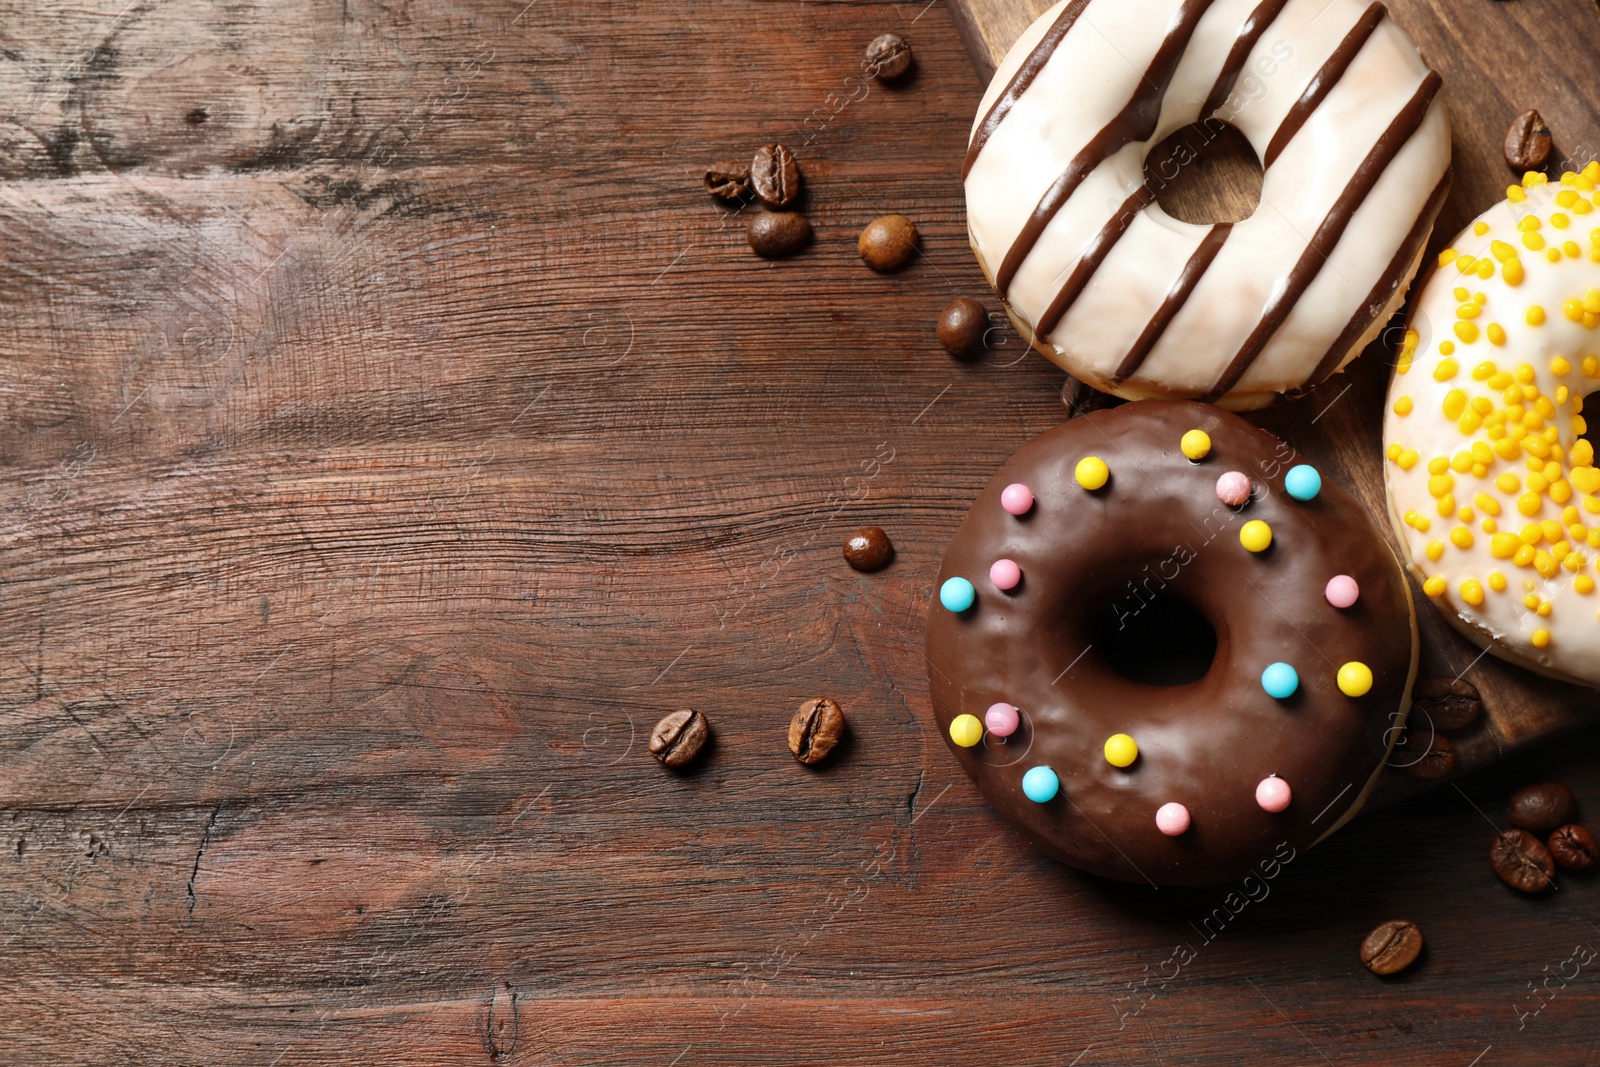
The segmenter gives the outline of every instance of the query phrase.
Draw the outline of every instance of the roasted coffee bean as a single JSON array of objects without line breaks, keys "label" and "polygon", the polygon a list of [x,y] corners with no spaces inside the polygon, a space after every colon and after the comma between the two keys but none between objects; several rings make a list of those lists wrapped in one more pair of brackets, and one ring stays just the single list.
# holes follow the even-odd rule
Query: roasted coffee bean
[{"label": "roasted coffee bean", "polygon": [[799,194],[802,179],[798,163],[792,151],[783,144],[768,144],[756,152],[749,171],[752,186],[758,198],[769,207],[780,210],[789,207]]},{"label": "roasted coffee bean", "polygon": [[707,720],[703,715],[693,709],[683,709],[672,713],[661,719],[653,729],[649,744],[649,751],[666,767],[679,768],[691,763],[705,748],[710,736]]},{"label": "roasted coffee bean", "polygon": [[1417,925],[1409,920],[1392,920],[1380,924],[1367,935],[1360,947],[1360,960],[1375,974],[1386,976],[1395,974],[1410,966],[1418,957],[1423,945],[1422,935]]},{"label": "roasted coffee bean", "polygon": [[1545,835],[1571,820],[1576,808],[1575,798],[1567,787],[1557,782],[1545,782],[1523,787],[1511,795],[1509,806],[1509,820],[1515,826],[1538,835]]},{"label": "roasted coffee bean", "polygon": [[877,527],[864,527],[856,531],[845,543],[843,551],[844,558],[852,568],[864,572],[876,571],[887,565],[893,557],[894,551],[892,543],[884,531]]},{"label": "roasted coffee bean", "polygon": [[1526,893],[1537,893],[1553,887],[1554,863],[1552,855],[1536,836],[1519,829],[1502,831],[1496,838],[1490,852],[1491,864],[1495,872],[1507,885]]},{"label": "roasted coffee bean", "polygon": [[961,356],[971,353],[980,346],[988,326],[987,314],[983,305],[974,299],[964,297],[956,300],[946,307],[938,322],[937,335],[940,342],[952,355]]},{"label": "roasted coffee bean", "polygon": [[1552,136],[1538,110],[1528,110],[1519,115],[1513,122],[1507,132],[1504,143],[1504,154],[1507,164],[1514,170],[1519,172],[1536,171],[1543,167],[1548,160],[1552,147]]},{"label": "roasted coffee bean", "polygon": [[750,246],[757,254],[767,258],[781,258],[794,255],[803,250],[810,244],[813,236],[811,225],[801,214],[787,212],[757,214],[747,225],[747,236]]},{"label": "roasted coffee bean", "polygon": [[1431,739],[1423,728],[1407,733],[1407,745],[1430,741],[1426,754],[1420,756],[1410,747],[1398,747],[1391,759],[1404,774],[1415,779],[1427,781],[1441,780],[1452,772],[1456,763],[1456,752],[1450,740],[1435,730],[1431,732]]},{"label": "roasted coffee bean", "polygon": [[1589,830],[1579,824],[1569,824],[1560,827],[1549,836],[1547,846],[1557,864],[1570,871],[1584,871],[1594,866],[1600,856],[1600,844]]},{"label": "roasted coffee bean", "polygon": [[866,56],[869,73],[882,80],[891,80],[901,77],[909,70],[912,60],[912,52],[906,41],[896,34],[886,33],[874,39],[868,47]]},{"label": "roasted coffee bean", "polygon": [[1479,691],[1464,679],[1439,677],[1420,682],[1415,686],[1413,714],[1424,714],[1426,719],[1413,720],[1420,723],[1429,722],[1438,730],[1457,730],[1468,726],[1478,718],[1482,707]]},{"label": "roasted coffee bean", "polygon": [[895,214],[883,216],[868,224],[860,236],[858,250],[861,257],[872,269],[881,272],[890,272],[902,267],[917,250],[918,233],[913,223],[904,216]]},{"label": "roasted coffee bean", "polygon": [[804,764],[813,765],[824,760],[844,736],[845,722],[842,710],[836,702],[827,698],[815,698],[802,705],[791,721],[788,732],[788,745],[795,758]]},{"label": "roasted coffee bean", "polygon": [[741,201],[750,194],[750,172],[748,166],[730,162],[715,163],[705,171],[704,182],[707,192],[717,198],[729,201]]}]

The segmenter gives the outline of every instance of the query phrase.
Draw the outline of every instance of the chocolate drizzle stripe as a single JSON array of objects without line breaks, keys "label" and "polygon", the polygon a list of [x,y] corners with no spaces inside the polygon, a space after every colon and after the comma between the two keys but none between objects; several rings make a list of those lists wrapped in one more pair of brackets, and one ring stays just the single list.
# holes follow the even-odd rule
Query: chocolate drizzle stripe
[{"label": "chocolate drizzle stripe", "polygon": [[[1045,192],[1005,256],[995,278],[995,288],[1003,298],[1022,263],[1028,257],[1052,219],[1085,179],[1099,164],[1126,145],[1152,137],[1159,119],[1162,102],[1199,20],[1216,0],[1184,0],[1173,26],[1167,33],[1128,104],[1072,159],[1067,168]],[[1042,324],[1036,327],[1036,336],[1044,336],[1049,332]]]},{"label": "chocolate drizzle stripe", "polygon": [[1317,230],[1280,289],[1269,302],[1261,318],[1204,400],[1214,402],[1235,386],[1287,318],[1339,242],[1355,212],[1367,198],[1385,170],[1422,125],[1443,82],[1439,74],[1430,70],[1412,97],[1391,122],[1363,160]]},{"label": "chocolate drizzle stripe", "polygon": [[1424,205],[1415,223],[1377,283],[1319,362],[1300,391],[1305,392],[1331,374],[1345,352],[1372,324],[1393,297],[1413,260],[1426,241],[1448,194],[1452,180],[1452,172],[1448,167]]},{"label": "chocolate drizzle stripe", "polygon": [[1382,3],[1374,2],[1367,9],[1314,76],[1285,116],[1270,141],[1263,160],[1263,167],[1270,167],[1343,76],[1387,13]]},{"label": "chocolate drizzle stripe", "polygon": [[1139,369],[1172,320],[1182,308],[1227,240],[1233,227],[1233,223],[1222,223],[1213,226],[1187,262],[1162,303],[1110,379],[1112,385],[1119,385]]},{"label": "chocolate drizzle stripe", "polygon": [[1221,107],[1231,92],[1243,67],[1263,33],[1277,19],[1289,0],[1264,0],[1249,16],[1242,26],[1200,113],[1202,117],[1209,117]]},{"label": "chocolate drizzle stripe", "polygon": [[1084,249],[1070,276],[1035,325],[1035,337],[1047,338],[1080,295],[1100,266],[1139,214],[1156,199],[1148,187],[1142,187],[1127,199]]},{"label": "chocolate drizzle stripe", "polygon": [[1014,74],[1005,89],[996,100],[974,133],[966,155],[962,171],[962,180],[966,178],[989,139],[1030,86],[1091,0],[1071,0],[1063,10]]}]

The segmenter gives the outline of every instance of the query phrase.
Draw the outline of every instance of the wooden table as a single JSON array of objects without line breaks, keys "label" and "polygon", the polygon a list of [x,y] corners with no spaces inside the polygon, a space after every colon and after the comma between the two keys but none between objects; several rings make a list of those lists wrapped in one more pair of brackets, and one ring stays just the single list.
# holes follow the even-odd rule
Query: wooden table
[{"label": "wooden table", "polygon": [[[1013,338],[975,364],[953,363],[933,342],[933,318],[954,295],[987,295],[965,242],[958,159],[981,88],[944,5],[476,2],[0,0],[0,538],[0,804],[0,1062],[23,1064],[879,1064],[1594,1063],[1600,1056],[1600,963],[1572,972],[1575,945],[1600,943],[1595,880],[1569,876],[1549,899],[1517,898],[1488,872],[1484,854],[1511,787],[1556,774],[1600,816],[1594,731],[1354,824],[1249,899],[1097,882],[1031,855],[976,796],[929,725],[920,630],[939,556],[971,497],[1016,445],[1062,418],[1064,376]],[[818,243],[798,260],[764,263],[699,185],[702,166],[780,138],[802,156]],[[783,728],[799,701],[825,692],[845,704],[855,741],[834,765],[813,772],[786,755]],[[698,774],[667,775],[644,751],[655,718],[689,704],[711,716],[719,743]],[[1369,926],[1396,915],[1422,922],[1430,947],[1416,971],[1386,982],[1363,971],[1354,953]],[[927,255],[901,275],[874,276],[854,256],[860,226],[886,210],[912,216]],[[912,39],[919,72],[895,90],[856,81],[861,47],[885,29]],[[844,536],[867,522],[889,529],[900,555],[887,572],[861,577],[839,560]],[[1575,34],[1596,34],[1590,6],[1568,3]]]}]

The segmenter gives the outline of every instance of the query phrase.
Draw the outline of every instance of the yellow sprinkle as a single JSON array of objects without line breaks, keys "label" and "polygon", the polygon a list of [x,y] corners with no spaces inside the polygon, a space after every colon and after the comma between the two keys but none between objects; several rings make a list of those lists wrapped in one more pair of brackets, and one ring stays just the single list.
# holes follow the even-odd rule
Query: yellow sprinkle
[{"label": "yellow sprinkle", "polygon": [[[1555,201],[1558,206],[1565,208],[1570,208],[1578,201],[1579,197],[1578,193],[1574,190],[1570,189],[1564,189],[1556,195]],[[1552,224],[1556,224],[1554,215],[1552,218]]]},{"label": "yellow sprinkle", "polygon": [[1475,235],[1480,236],[1487,234],[1489,230],[1489,226],[1486,222],[1478,221],[1473,225],[1473,231]]},{"label": "yellow sprinkle", "polygon": [[1481,307],[1475,302],[1469,300],[1459,305],[1456,312],[1458,318],[1463,319],[1469,319],[1476,318],[1481,312]]},{"label": "yellow sprinkle", "polygon": [[1480,279],[1487,280],[1494,276],[1494,264],[1486,257],[1479,261],[1476,273]]},{"label": "yellow sprinkle", "polygon": [[1495,373],[1497,369],[1496,365],[1491,361],[1484,361],[1474,367],[1472,371],[1473,380],[1484,381]]},{"label": "yellow sprinkle", "polygon": [[1520,285],[1525,279],[1525,269],[1519,259],[1514,258],[1504,263],[1502,270],[1502,276],[1506,283],[1514,287]]},{"label": "yellow sprinkle", "polygon": [[[1471,446],[1471,451],[1475,460],[1480,464],[1487,464],[1493,461],[1493,455],[1489,446],[1481,441],[1474,441]],[[1478,401],[1482,401],[1486,398],[1475,398],[1473,405],[1476,409]]]},{"label": "yellow sprinkle", "polygon": [[1575,259],[1582,257],[1582,251],[1579,245],[1574,241],[1569,240],[1563,243],[1562,250],[1567,257]]},{"label": "yellow sprinkle", "polygon": [[1537,492],[1526,492],[1518,500],[1518,511],[1527,516],[1532,516],[1540,510],[1542,500]]},{"label": "yellow sprinkle", "polygon": [[1455,300],[1459,302],[1465,302],[1471,300],[1471,291],[1463,286],[1458,286],[1453,289],[1452,294]]},{"label": "yellow sprinkle", "polygon": [[1473,466],[1473,458],[1469,450],[1461,450],[1451,457],[1449,465],[1451,470],[1459,474],[1467,474]]},{"label": "yellow sprinkle", "polygon": [[1514,564],[1525,567],[1531,564],[1535,557],[1535,550],[1532,546],[1526,545],[1522,545],[1516,551],[1512,559]]},{"label": "yellow sprinkle", "polygon": [[1494,345],[1499,346],[1503,346],[1506,342],[1507,337],[1504,329],[1499,323],[1490,323],[1486,331],[1489,341]]},{"label": "yellow sprinkle", "polygon": [[1525,172],[1522,181],[1522,185],[1526,188],[1530,188],[1543,185],[1548,182],[1547,176],[1541,172],[1530,170]]},{"label": "yellow sprinkle", "polygon": [[1242,527],[1240,533],[1240,543],[1253,553],[1259,553],[1264,551],[1271,545],[1273,537],[1271,528],[1268,524],[1260,520],[1252,520]]},{"label": "yellow sprinkle", "polygon": [[1469,578],[1460,583],[1459,587],[1462,599],[1468,604],[1474,606],[1482,605],[1484,598],[1484,593],[1481,584],[1475,579]]},{"label": "yellow sprinkle", "polygon": [[1441,577],[1436,576],[1428,579],[1423,583],[1423,590],[1425,594],[1431,597],[1437,597],[1442,596],[1445,591],[1447,583],[1445,579]]},{"label": "yellow sprinkle", "polygon": [[[1520,455],[1520,447],[1508,432],[1506,436],[1496,441],[1494,447],[1496,453],[1501,459],[1511,460]],[[1513,428],[1518,430],[1522,428],[1518,426]]]},{"label": "yellow sprinkle", "polygon": [[1402,449],[1396,460],[1397,464],[1404,470],[1410,470],[1415,466],[1420,457],[1418,452],[1413,449]]},{"label": "yellow sprinkle", "polygon": [[1466,408],[1467,402],[1467,395],[1462,389],[1451,389],[1446,395],[1443,401],[1442,410],[1446,417],[1452,421],[1459,419]]},{"label": "yellow sprinkle", "polygon": [[1427,546],[1426,551],[1427,558],[1431,561],[1437,562],[1442,556],[1445,550],[1444,542],[1438,541],[1433,541]]},{"label": "yellow sprinkle", "polygon": [[1211,438],[1203,430],[1193,429],[1184,433],[1180,441],[1180,450],[1190,461],[1197,462],[1207,457],[1212,446]]},{"label": "yellow sprinkle", "polygon": [[1527,199],[1525,192],[1518,186],[1514,185],[1507,188],[1507,199],[1515,203],[1523,202]]},{"label": "yellow sprinkle", "polygon": [[1592,312],[1600,312],[1600,289],[1591,289],[1586,294],[1583,300],[1582,305],[1585,311]]},{"label": "yellow sprinkle", "polygon": [[[1446,381],[1453,377],[1459,369],[1457,362],[1453,359],[1447,357],[1439,361],[1434,370],[1433,376],[1436,381]],[[1458,332],[1463,325],[1476,332],[1476,327],[1469,323],[1457,323]]]},{"label": "yellow sprinkle", "polygon": [[1594,580],[1586,575],[1581,575],[1574,579],[1573,585],[1576,592],[1582,595],[1587,595],[1593,591],[1595,587]]},{"label": "yellow sprinkle", "polygon": [[1538,231],[1542,226],[1542,221],[1537,215],[1530,215],[1522,219],[1518,224],[1517,229],[1521,232],[1525,233]]},{"label": "yellow sprinkle", "polygon": [[1491,516],[1498,516],[1501,512],[1501,506],[1498,501],[1484,493],[1477,493],[1473,498],[1474,505]]},{"label": "yellow sprinkle", "polygon": [[1525,318],[1527,323],[1532,326],[1541,326],[1546,320],[1546,314],[1543,308],[1538,305],[1533,305],[1528,308]]},{"label": "yellow sprinkle", "polygon": [[1092,491],[1102,488],[1109,480],[1109,470],[1107,464],[1098,456],[1087,456],[1080,460],[1075,467],[1075,479],[1082,488]]},{"label": "yellow sprinkle", "polygon": [[1536,374],[1531,365],[1525,363],[1519,365],[1515,370],[1514,375],[1517,382],[1523,384],[1529,384],[1534,382]]},{"label": "yellow sprinkle", "polygon": [[1557,504],[1565,504],[1571,497],[1571,486],[1564,480],[1558,480],[1550,484],[1549,493],[1552,500]]},{"label": "yellow sprinkle", "polygon": [[1562,256],[1561,250],[1555,247],[1551,247],[1545,252],[1545,256],[1548,262],[1553,263],[1560,263]]},{"label": "yellow sprinkle", "polygon": [[1463,342],[1469,344],[1476,342],[1479,336],[1479,329],[1474,323],[1467,321],[1457,321],[1454,326],[1453,330],[1456,336]]},{"label": "yellow sprinkle", "polygon": [[1516,535],[1503,532],[1492,534],[1490,541],[1490,553],[1496,558],[1502,559],[1511,558],[1521,546],[1521,541]]},{"label": "yellow sprinkle", "polygon": [[1584,311],[1583,304],[1577,299],[1569,299],[1563,305],[1563,313],[1568,320],[1575,322],[1579,322],[1583,319]]},{"label": "yellow sprinkle", "polygon": [[1517,257],[1518,253],[1514,246],[1499,240],[1493,240],[1491,244],[1491,253],[1495,259],[1503,263]]},{"label": "yellow sprinkle", "polygon": [[1475,271],[1477,261],[1475,257],[1468,255],[1461,255],[1454,261],[1459,271],[1463,274],[1469,274]]},{"label": "yellow sprinkle", "polygon": [[1448,494],[1439,500],[1436,509],[1439,515],[1443,517],[1450,517],[1454,512],[1456,507],[1454,498],[1452,494]]},{"label": "yellow sprinkle", "polygon": [[[1566,229],[1570,223],[1570,217],[1561,212],[1556,212],[1551,215],[1550,221],[1551,225],[1558,229]],[[1576,199],[1576,194],[1574,194],[1574,202]]]},{"label": "yellow sprinkle", "polygon": [[1530,610],[1536,610],[1541,602],[1540,597],[1534,593],[1528,593],[1523,599],[1524,606]]},{"label": "yellow sprinkle", "polygon": [[[1468,410],[1457,421],[1458,430],[1464,435],[1470,435],[1478,429],[1482,422],[1482,416],[1474,410]],[[1475,472],[1477,477],[1483,477],[1487,473],[1486,469],[1480,473]],[[1481,466],[1484,461],[1474,464],[1474,467]]]},{"label": "yellow sprinkle", "polygon": [[1449,265],[1458,257],[1458,253],[1453,249],[1447,248],[1440,253],[1438,259],[1438,266],[1443,267]]},{"label": "yellow sprinkle", "polygon": [[1466,506],[1462,506],[1457,513],[1457,517],[1460,522],[1464,524],[1469,524],[1475,519],[1475,513],[1472,507]]},{"label": "yellow sprinkle", "polygon": [[1509,373],[1503,372],[1498,372],[1490,377],[1486,383],[1491,389],[1503,389],[1510,385],[1513,379]]},{"label": "yellow sprinkle", "polygon": [[1446,473],[1449,468],[1449,462],[1447,458],[1442,456],[1438,456],[1429,461],[1427,468],[1430,474],[1435,475],[1441,475]]},{"label": "yellow sprinkle", "polygon": [[1557,356],[1552,361],[1550,367],[1552,373],[1559,376],[1569,374],[1572,368],[1571,363],[1563,357]]},{"label": "yellow sprinkle", "polygon": [[1497,570],[1489,572],[1488,581],[1491,589],[1497,592],[1505,591],[1507,585],[1507,581],[1503,574]]},{"label": "yellow sprinkle", "polygon": [[1595,377],[1600,376],[1600,359],[1592,355],[1584,357],[1581,363],[1581,367],[1586,377]]},{"label": "yellow sprinkle", "polygon": [[1440,354],[1447,356],[1452,355],[1455,351],[1455,346],[1454,342],[1447,339],[1440,342],[1438,349]]},{"label": "yellow sprinkle", "polygon": [[1536,472],[1528,475],[1527,480],[1527,486],[1530,492],[1535,493],[1541,493],[1548,487],[1549,483],[1545,476],[1540,472]]},{"label": "yellow sprinkle", "polygon": [[1414,406],[1412,398],[1408,396],[1403,396],[1397,399],[1393,407],[1394,413],[1400,416],[1405,416],[1410,414]]},{"label": "yellow sprinkle", "polygon": [[1544,629],[1539,629],[1534,632],[1531,639],[1533,645],[1537,648],[1543,649],[1549,646],[1551,642],[1551,636],[1548,630]]},{"label": "yellow sprinkle", "polygon": [[1451,530],[1449,535],[1451,542],[1461,549],[1471,548],[1474,543],[1474,537],[1471,531],[1465,526],[1456,526]]}]

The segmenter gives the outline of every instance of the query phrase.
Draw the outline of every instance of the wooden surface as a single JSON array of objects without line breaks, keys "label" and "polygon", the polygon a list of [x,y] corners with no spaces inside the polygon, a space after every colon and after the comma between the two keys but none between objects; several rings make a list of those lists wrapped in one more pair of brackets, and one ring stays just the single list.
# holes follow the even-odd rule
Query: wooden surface
[{"label": "wooden surface", "polygon": [[[1417,42],[1428,62],[1443,74],[1454,125],[1454,185],[1424,260],[1425,266],[1475,216],[1501,198],[1514,175],[1504,163],[1501,142],[1512,117],[1531,106],[1539,109],[1556,135],[1557,159],[1585,164],[1600,154],[1600,8],[1576,0],[1559,6],[1560,17],[1552,17],[1552,6],[1529,3],[1475,3],[1468,11],[1423,0],[1386,0],[1390,12]],[[1465,677],[1482,691],[1486,715],[1476,727],[1453,735],[1460,775],[1492,764],[1516,748],[1556,737],[1594,721],[1600,698],[1588,688],[1553,682],[1487,655],[1424,606],[1419,614],[1424,648],[1421,676]],[[1282,435],[1322,471],[1335,470],[1342,484],[1354,488],[1376,515],[1386,515],[1381,450],[1383,395],[1404,325],[1399,319],[1346,374],[1336,375],[1302,400],[1248,417]],[[1179,173],[1181,189],[1162,189],[1162,203],[1189,222],[1230,221],[1248,214],[1259,197],[1259,165],[1242,136],[1220,141],[1193,166],[1204,175]],[[956,24],[985,80],[1028,24],[1052,6],[1052,0],[950,0]],[[1380,806],[1430,786],[1390,772],[1373,800]],[[1414,763],[1434,734],[1424,715],[1414,722],[1408,752],[1396,752],[1392,764]],[[1106,401],[1085,390],[1078,403],[1095,406]],[[1181,130],[1151,154],[1154,159],[1183,136]],[[1419,607],[1428,601],[1412,583]],[[1523,59],[1540,56],[1537,66]]]},{"label": "wooden surface", "polygon": [[[1010,338],[981,362],[955,364],[933,343],[933,318],[954,295],[987,295],[964,238],[958,160],[981,88],[944,4],[413,2],[0,0],[0,541],[7,551],[0,593],[0,1062],[22,1064],[878,1064],[1595,1063],[1600,973],[1571,961],[1577,944],[1597,944],[1595,880],[1569,877],[1548,900],[1514,897],[1483,862],[1508,790],[1538,774],[1562,776],[1600,816],[1595,730],[1358,822],[1245,897],[1100,883],[1033,856],[980,802],[929,725],[920,632],[940,554],[972,497],[1017,444],[1056,423],[1080,398],[1061,373]],[[1593,103],[1563,75],[1600,36],[1592,5],[1480,2],[1406,13],[1457,94],[1459,152],[1483,154],[1515,111],[1536,103],[1567,143],[1594,135]],[[702,166],[777,137],[802,157],[818,244],[795,261],[762,263],[699,185]],[[799,701],[825,692],[844,703],[855,739],[835,765],[812,772],[788,758],[783,729]],[[643,751],[649,725],[684,704],[710,715],[719,744],[697,774],[668,776]],[[917,220],[926,256],[900,275],[876,277],[854,257],[859,227],[889,209]],[[1417,971],[1381,982],[1355,960],[1366,929],[1396,915],[1422,923],[1430,948]],[[854,81],[864,43],[889,29],[913,41],[919,72],[894,90]],[[1382,366],[1369,357],[1349,394],[1311,396],[1272,416],[1283,426],[1322,424],[1379,398]],[[885,573],[860,577],[838,558],[844,536],[869,521],[889,529],[900,555]],[[1519,44],[1550,58],[1494,82],[1466,63]],[[1468,219],[1494,191],[1486,168],[1457,187],[1445,226]],[[1484,100],[1482,117],[1460,114],[1464,83]]]}]

